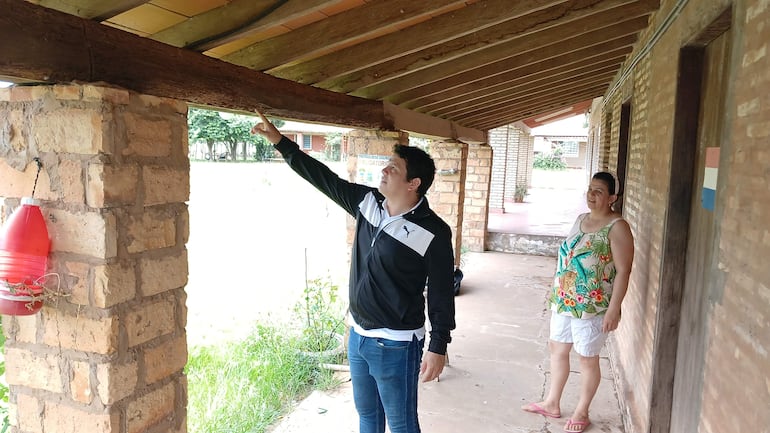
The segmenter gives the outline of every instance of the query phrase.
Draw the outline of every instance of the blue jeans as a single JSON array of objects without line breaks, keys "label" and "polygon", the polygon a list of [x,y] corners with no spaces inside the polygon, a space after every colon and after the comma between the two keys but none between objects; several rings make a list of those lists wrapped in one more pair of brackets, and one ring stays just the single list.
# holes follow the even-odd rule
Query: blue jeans
[{"label": "blue jeans", "polygon": [[355,404],[360,419],[360,433],[384,433],[386,418],[391,433],[420,433],[417,413],[417,394],[419,373],[424,342],[416,337],[410,342],[360,336],[351,328],[349,340],[348,354]]}]

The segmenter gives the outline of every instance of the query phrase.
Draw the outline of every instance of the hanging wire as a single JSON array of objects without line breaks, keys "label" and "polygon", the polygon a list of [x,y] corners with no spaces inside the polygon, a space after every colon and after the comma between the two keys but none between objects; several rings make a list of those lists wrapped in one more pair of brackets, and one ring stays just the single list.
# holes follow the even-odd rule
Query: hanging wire
[{"label": "hanging wire", "polygon": [[39,176],[40,172],[42,168],[42,163],[39,157],[35,157],[34,156],[33,161],[35,161],[37,165],[37,171],[33,187],[32,194],[33,199],[34,197],[35,191]]}]

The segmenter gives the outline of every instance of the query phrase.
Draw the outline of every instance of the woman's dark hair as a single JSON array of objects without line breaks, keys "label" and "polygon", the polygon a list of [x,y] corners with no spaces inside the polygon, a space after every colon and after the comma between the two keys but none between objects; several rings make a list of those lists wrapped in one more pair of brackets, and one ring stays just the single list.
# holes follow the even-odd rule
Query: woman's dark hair
[{"label": "woman's dark hair", "polygon": [[435,176],[436,167],[434,161],[426,152],[419,148],[411,146],[396,144],[393,149],[394,154],[405,160],[407,171],[405,180],[409,181],[415,178],[419,178],[421,182],[417,190],[417,192],[420,197],[424,196],[432,184]]},{"label": "woman's dark hair", "polygon": [[611,173],[602,171],[603,172],[598,172],[593,175],[592,179],[603,181],[607,185],[609,194],[614,196],[615,194],[620,195],[616,188],[617,188],[615,178]]}]

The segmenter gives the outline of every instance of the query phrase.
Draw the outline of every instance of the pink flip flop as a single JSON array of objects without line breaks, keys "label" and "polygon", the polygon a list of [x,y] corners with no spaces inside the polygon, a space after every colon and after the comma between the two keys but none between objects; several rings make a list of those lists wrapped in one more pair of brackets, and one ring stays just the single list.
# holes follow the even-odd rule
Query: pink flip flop
[{"label": "pink flip flop", "polygon": [[527,412],[543,415],[547,417],[554,418],[560,418],[562,415],[555,413],[551,413],[547,411],[539,405],[535,403],[530,403],[521,409]]},{"label": "pink flip flop", "polygon": [[569,418],[564,428],[565,433],[581,433],[585,431],[591,424],[590,420],[582,421],[575,421]]}]

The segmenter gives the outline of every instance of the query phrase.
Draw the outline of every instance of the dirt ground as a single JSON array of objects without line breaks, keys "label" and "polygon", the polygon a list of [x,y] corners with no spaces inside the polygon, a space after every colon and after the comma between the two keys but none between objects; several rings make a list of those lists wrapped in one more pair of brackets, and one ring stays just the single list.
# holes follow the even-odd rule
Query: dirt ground
[{"label": "dirt ground", "polygon": [[[307,257],[307,275],[309,279],[329,277],[340,286],[340,297],[347,295],[347,279],[346,214],[336,205],[296,175],[282,162],[266,163],[191,162],[190,237],[187,245],[189,265],[187,333],[189,345],[212,344],[245,336],[257,321],[285,322],[293,319],[292,307],[300,300],[305,281],[305,253]],[[338,173],[344,173],[345,163],[332,163],[331,167]]]}]

